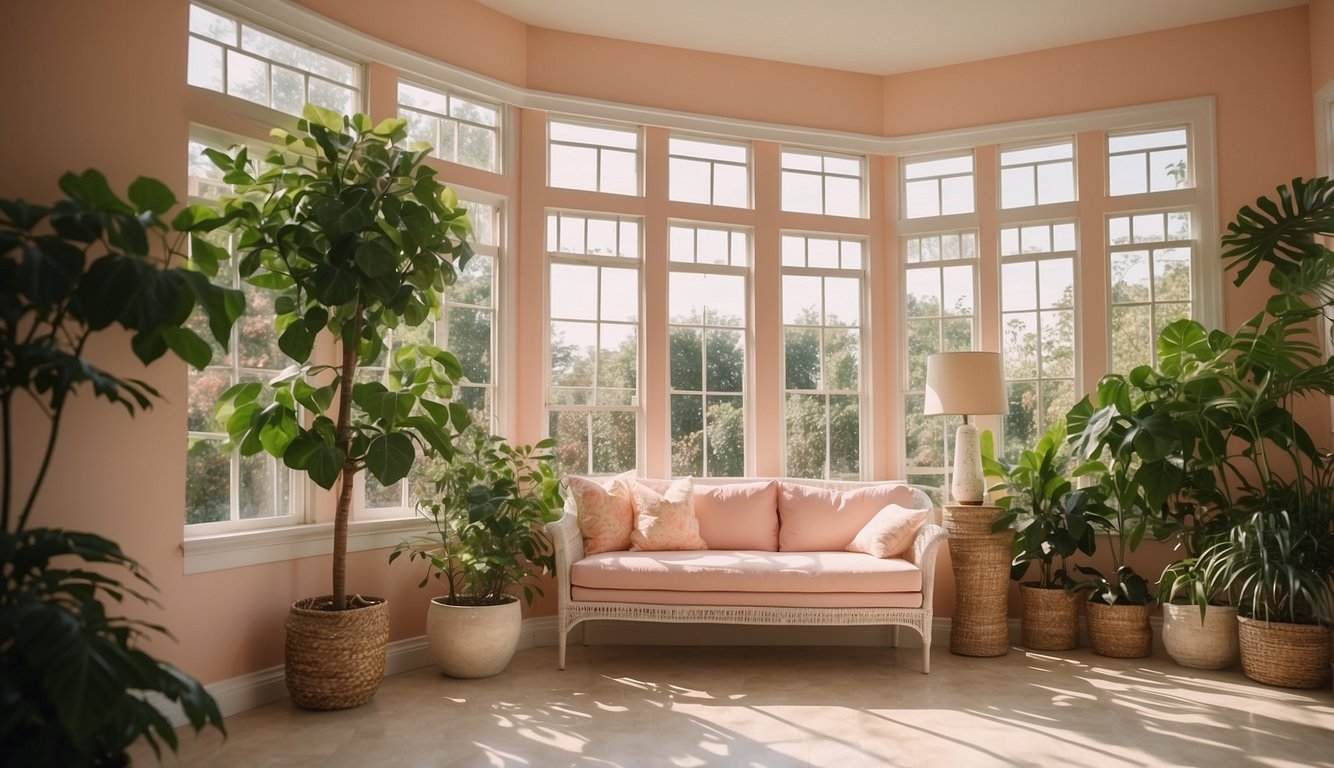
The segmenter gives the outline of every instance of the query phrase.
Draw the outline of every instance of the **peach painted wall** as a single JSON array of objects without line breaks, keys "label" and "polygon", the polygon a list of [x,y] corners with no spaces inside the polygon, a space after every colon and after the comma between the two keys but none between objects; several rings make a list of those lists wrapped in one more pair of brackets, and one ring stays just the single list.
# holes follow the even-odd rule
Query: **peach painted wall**
[{"label": "peach painted wall", "polygon": [[1311,70],[1311,83],[1314,90],[1318,90],[1326,84],[1334,80],[1334,0],[1311,0],[1308,8],[1309,18],[1309,31]]},{"label": "peach painted wall", "polygon": [[[1223,217],[1291,175],[1309,174],[1313,165],[1311,99],[1314,68],[1304,8],[1166,32],[883,78],[530,29],[468,0],[403,0],[390,12],[351,0],[301,0],[302,4],[399,46],[524,87],[647,106],[872,134],[934,130],[1209,94],[1217,97],[1220,212]],[[94,166],[104,170],[121,190],[139,173],[163,178],[183,194],[188,123],[211,113],[219,101],[185,86],[187,0],[109,4],[54,0],[44,3],[7,3],[0,19],[0,64],[10,111],[0,125],[0,195],[50,200],[60,171]],[[162,361],[143,374],[167,399],[135,420],[82,396],[70,418],[36,523],[90,529],[118,539],[150,568],[162,590],[163,620],[181,641],[153,648],[209,683],[281,663],[283,618],[292,599],[324,591],[327,556],[186,576],[180,549],[184,496],[185,367],[177,361]],[[542,182],[543,114],[526,110],[519,115],[522,179],[510,183],[517,220],[518,300],[515,388],[519,402],[514,436],[529,440],[541,432],[540,353],[532,345],[542,338],[542,208],[546,204],[579,206],[579,194],[548,191]],[[414,587],[419,574],[405,565],[386,566],[384,550],[352,555],[351,587],[391,598],[394,640],[422,633],[425,595]],[[93,350],[99,360],[127,374],[140,370],[123,338],[106,338]],[[1229,324],[1258,308],[1258,294],[1225,291]],[[888,303],[898,294],[896,270],[883,268],[871,294]],[[887,349],[872,354],[878,398],[889,399]],[[31,465],[40,425],[28,417],[18,459]],[[761,177],[757,198],[764,210],[776,210],[776,179]],[[769,231],[793,219],[738,213],[738,221]],[[766,390],[755,398],[762,421],[777,411],[778,399]],[[1308,415],[1313,433],[1328,435],[1328,409]],[[1310,17],[1329,29],[1329,0],[1316,0]],[[944,578],[938,603],[942,616],[952,608],[951,580]],[[776,271],[756,276],[764,296],[777,290]],[[881,239],[887,232],[882,216],[860,225]],[[872,199],[875,211],[895,210],[893,193]],[[774,471],[770,438],[756,471]],[[776,322],[776,302],[768,301],[756,321]],[[755,156],[774,159],[777,145],[759,143]],[[625,202],[627,210],[661,204],[655,199]],[[886,178],[886,160],[872,163],[873,178]],[[882,457],[873,474],[886,477],[892,462]],[[533,608],[536,616],[552,613],[550,598]],[[879,320],[875,333],[897,333],[888,320]],[[387,83],[385,71],[376,68],[372,83]],[[377,111],[389,103],[376,94]]]}]

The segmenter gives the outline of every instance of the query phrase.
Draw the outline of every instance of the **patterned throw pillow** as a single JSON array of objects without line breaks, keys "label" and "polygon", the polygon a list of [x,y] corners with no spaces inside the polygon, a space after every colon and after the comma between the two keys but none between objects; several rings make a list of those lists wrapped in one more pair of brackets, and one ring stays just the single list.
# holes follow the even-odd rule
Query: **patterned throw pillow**
[{"label": "patterned throw pillow", "polygon": [[584,541],[584,552],[588,555],[611,551],[625,551],[631,547],[631,531],[634,525],[634,510],[627,482],[634,482],[630,475],[622,475],[602,480],[573,476],[568,478],[568,486],[576,507],[580,531]]},{"label": "patterned throw pillow", "polygon": [[699,525],[693,510],[693,479],[688,477],[673,481],[666,488],[631,480],[635,512],[635,526],[631,533],[631,551],[694,550],[706,549],[707,545],[699,535]]},{"label": "patterned throw pillow", "polygon": [[848,551],[865,553],[881,559],[897,557],[907,550],[919,529],[924,523],[930,510],[926,509],[911,509],[895,504],[889,504],[879,511],[861,530],[847,547]]}]

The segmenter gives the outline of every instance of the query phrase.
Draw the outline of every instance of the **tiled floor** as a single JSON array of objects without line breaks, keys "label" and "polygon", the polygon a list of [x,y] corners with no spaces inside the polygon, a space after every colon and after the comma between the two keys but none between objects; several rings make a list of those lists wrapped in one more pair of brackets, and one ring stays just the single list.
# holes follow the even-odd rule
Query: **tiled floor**
[{"label": "tiled floor", "polygon": [[[292,766],[406,768],[413,766],[757,766],[1063,766],[1334,766],[1334,694],[1327,688],[1309,692],[1270,688],[1248,681],[1239,671],[1207,672],[1179,668],[1160,652],[1144,660],[1107,660],[1083,650],[1045,655],[1013,649],[1004,658],[964,658],[936,649],[930,676],[920,673],[918,649],[775,647],[717,647],[573,646],[566,672],[556,671],[554,647],[523,650],[502,675],[481,681],[452,680],[428,668],[387,678],[372,703],[353,710],[325,713],[297,711],[284,701],[228,717],[229,737],[184,735],[180,755],[164,764],[198,766]],[[151,754],[138,752],[136,765],[153,765]]]}]

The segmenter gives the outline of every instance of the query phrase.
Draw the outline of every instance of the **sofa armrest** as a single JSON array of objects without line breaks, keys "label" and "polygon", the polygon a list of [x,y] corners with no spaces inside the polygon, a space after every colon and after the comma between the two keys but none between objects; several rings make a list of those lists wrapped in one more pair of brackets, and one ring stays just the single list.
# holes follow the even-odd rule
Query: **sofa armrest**
[{"label": "sofa armrest", "polygon": [[560,519],[545,525],[545,530],[551,541],[555,558],[555,572],[559,593],[559,599],[562,603],[568,598],[569,574],[572,564],[584,558],[583,542],[578,523],[578,516],[568,503]]},{"label": "sofa armrest", "polygon": [[911,547],[904,555],[905,559],[917,565],[922,572],[923,594],[923,606],[929,608],[933,605],[936,562],[940,547],[948,539],[948,532],[938,524],[926,523],[919,531]]}]

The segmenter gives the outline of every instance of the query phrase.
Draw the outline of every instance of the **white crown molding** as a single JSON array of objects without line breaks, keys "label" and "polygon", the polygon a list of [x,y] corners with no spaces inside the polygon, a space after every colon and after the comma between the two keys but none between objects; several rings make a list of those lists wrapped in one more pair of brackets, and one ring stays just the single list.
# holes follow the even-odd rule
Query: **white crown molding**
[{"label": "white crown molding", "polygon": [[755,139],[829,150],[886,155],[902,155],[954,150],[984,144],[1029,141],[1039,137],[1068,135],[1088,130],[1119,130],[1195,119],[1196,115],[1212,116],[1213,96],[1201,97],[906,136],[881,136],[819,129],[639,106],[528,89],[466,70],[369,36],[287,0],[205,0],[205,4],[317,47],[357,61],[381,63],[405,73],[412,80],[471,91],[479,95],[515,106],[637,124],[651,125],[749,141]]}]

